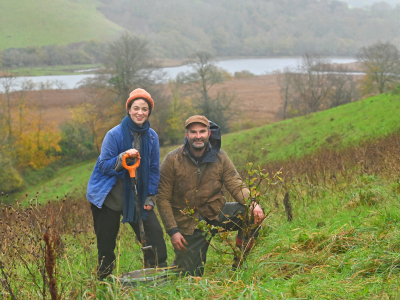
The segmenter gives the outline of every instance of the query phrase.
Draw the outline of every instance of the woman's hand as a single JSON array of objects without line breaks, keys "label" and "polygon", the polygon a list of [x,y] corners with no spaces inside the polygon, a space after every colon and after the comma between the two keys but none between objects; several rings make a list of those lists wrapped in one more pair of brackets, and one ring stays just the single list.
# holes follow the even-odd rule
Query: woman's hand
[{"label": "woman's hand", "polygon": [[151,211],[153,208],[153,206],[149,205],[144,205],[144,209],[148,211]]},{"label": "woman's hand", "polygon": [[139,152],[135,149],[130,149],[126,151],[125,150],[125,154],[127,154],[131,157],[129,158],[136,158],[138,156]]}]

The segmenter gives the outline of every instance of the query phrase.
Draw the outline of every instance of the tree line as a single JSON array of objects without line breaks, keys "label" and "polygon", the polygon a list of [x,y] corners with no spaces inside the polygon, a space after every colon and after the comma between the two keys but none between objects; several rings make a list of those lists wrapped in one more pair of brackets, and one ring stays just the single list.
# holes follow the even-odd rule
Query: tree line
[{"label": "tree line", "polygon": [[64,65],[101,63],[103,54],[107,45],[106,43],[92,40],[87,42],[75,43],[64,46],[65,45],[51,45],[39,47],[33,46],[25,48],[10,48],[0,52],[0,66],[7,68],[32,67]]},{"label": "tree line", "polygon": [[364,8],[350,8],[346,2],[334,0],[287,0],[283,1],[269,0],[234,0],[198,1],[176,0],[163,1],[155,0],[138,0],[133,2],[120,0],[101,0],[100,11],[109,19],[136,34],[148,37],[153,43],[156,54],[163,57],[181,58],[199,50],[206,51],[216,56],[264,56],[301,55],[307,52],[329,55],[353,56],[359,48],[376,42],[377,37],[383,40],[388,40],[400,47],[400,6],[393,7],[383,1]]},{"label": "tree line", "polygon": [[283,119],[311,113],[345,104],[359,99],[363,97],[387,92],[400,90],[400,52],[393,44],[386,42],[384,43],[379,41],[367,47],[361,47],[356,54],[357,59],[365,76],[359,81],[355,80],[353,74],[349,74],[347,68],[342,66],[333,66],[329,59],[325,58],[318,54],[312,53],[307,53],[302,56],[301,62],[296,68],[287,68],[281,72],[279,79],[280,89],[283,102],[283,106],[281,111]]}]

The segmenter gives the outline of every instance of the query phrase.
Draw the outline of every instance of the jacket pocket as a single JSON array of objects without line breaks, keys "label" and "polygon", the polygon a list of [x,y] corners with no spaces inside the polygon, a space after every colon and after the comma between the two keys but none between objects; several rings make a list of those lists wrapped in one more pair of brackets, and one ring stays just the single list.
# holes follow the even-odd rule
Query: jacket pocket
[{"label": "jacket pocket", "polygon": [[173,212],[174,218],[178,227],[182,229],[190,227],[189,226],[191,221],[191,217],[181,213],[181,210],[182,212],[184,208],[179,208],[173,207]]},{"label": "jacket pocket", "polygon": [[197,208],[200,213],[205,217],[209,219],[215,219],[220,213],[226,202],[226,198],[220,192],[206,200],[205,203]]}]

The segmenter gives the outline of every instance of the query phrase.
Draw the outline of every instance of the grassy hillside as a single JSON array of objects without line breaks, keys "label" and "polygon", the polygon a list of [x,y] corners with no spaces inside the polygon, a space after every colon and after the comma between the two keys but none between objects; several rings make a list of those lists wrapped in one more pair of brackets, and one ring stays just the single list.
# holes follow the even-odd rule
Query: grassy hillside
[{"label": "grassy hillside", "polygon": [[[282,161],[291,157],[301,157],[307,154],[314,153],[323,147],[327,147],[335,149],[357,144],[368,139],[374,139],[388,134],[400,128],[400,118],[398,112],[400,108],[400,97],[391,95],[380,95],[370,98],[306,116],[292,119],[252,129],[224,135],[222,139],[222,149],[226,151],[238,168],[243,169],[248,159],[254,163],[261,148],[265,148],[264,154],[257,158],[256,163],[265,164],[274,161]],[[33,196],[38,190],[43,201],[67,194],[75,193],[78,189],[83,192],[86,186],[95,162],[80,165],[78,169],[70,168],[52,180],[26,191]],[[161,160],[170,151],[178,146],[161,147]],[[21,198],[26,192],[16,195]],[[73,182],[74,174],[79,174]]]},{"label": "grassy hillside", "polygon": [[[49,293],[44,282],[49,252],[43,242],[43,232],[50,233],[57,251],[55,284],[63,298],[76,299],[400,299],[400,204],[400,158],[398,154],[400,131],[392,134],[365,145],[347,148],[343,153],[355,150],[357,166],[352,165],[354,159],[347,160],[347,164],[335,169],[342,161],[333,160],[333,164],[315,156],[303,160],[304,167],[291,178],[286,176],[282,184],[261,185],[260,201],[268,215],[262,226],[256,246],[248,257],[247,268],[236,271],[231,270],[232,253],[224,237],[218,235],[213,238],[208,254],[204,277],[177,277],[155,286],[141,285],[130,288],[123,287],[117,277],[125,272],[142,269],[140,245],[134,238],[130,225],[122,225],[117,242],[115,276],[104,282],[98,282],[95,275],[97,250],[90,209],[85,197],[61,197],[64,201],[52,201],[45,205],[39,205],[46,191],[35,193],[23,202],[0,207],[0,262],[2,267],[0,293],[8,299],[11,293],[18,299],[47,298]],[[297,124],[299,138],[282,146],[280,152],[303,154],[294,151],[297,140],[313,140],[316,146],[309,151],[316,151],[318,145],[323,145],[333,129],[329,129],[330,124],[340,117],[337,127],[350,130],[340,138],[345,145],[355,145],[364,138],[373,138],[389,132],[396,114],[397,97],[380,96],[330,111],[329,115],[325,112],[268,126],[260,129]],[[53,182],[46,182],[46,190],[57,184],[61,191],[63,184],[83,187],[93,167],[94,161],[64,170]],[[170,240],[167,236],[168,263],[172,262],[174,255]],[[288,192],[292,216],[289,221],[288,205],[284,205],[283,196]],[[310,168],[309,159],[318,163],[320,172]],[[283,143],[279,132],[268,136]],[[236,232],[228,235],[229,243],[235,243]],[[316,135],[314,122],[318,122],[320,135]],[[369,122],[357,119],[361,115],[369,117]],[[228,150],[231,155],[235,153],[234,142]],[[323,123],[327,115],[335,120]],[[56,243],[58,234],[62,236],[62,243]],[[243,135],[254,130],[238,133]],[[242,152],[247,151],[244,143]],[[306,137],[313,134],[315,139]],[[238,140],[238,135],[231,135]]]},{"label": "grassy hillside", "polygon": [[[262,148],[266,149],[261,156],[257,159],[257,163],[264,164],[275,161],[281,161],[295,157],[299,158],[307,154],[314,153],[324,147],[335,149],[339,149],[371,139],[386,135],[400,128],[400,96],[383,94],[324,111],[247,130],[224,135],[222,139],[222,149],[226,151],[238,168],[244,168],[248,157],[253,163]],[[177,146],[171,146],[160,149],[162,158]]]},{"label": "grassy hillside", "polygon": [[52,44],[61,45],[93,39],[100,40],[108,40],[123,28],[105,18],[104,15],[96,10],[98,4],[98,0],[83,0],[79,1],[69,0],[43,0],[37,1],[22,0],[18,1],[0,1],[0,49],[14,48],[30,46],[40,46]]}]

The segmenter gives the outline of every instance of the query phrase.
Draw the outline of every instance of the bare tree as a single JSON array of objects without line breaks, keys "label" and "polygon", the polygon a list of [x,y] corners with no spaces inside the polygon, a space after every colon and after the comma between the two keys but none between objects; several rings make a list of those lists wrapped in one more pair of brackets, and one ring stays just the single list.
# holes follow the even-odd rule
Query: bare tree
[{"label": "bare tree", "polygon": [[298,109],[301,114],[306,114],[319,111],[319,110],[323,109],[327,99],[332,89],[332,84],[330,71],[330,61],[321,57],[320,55],[306,53],[302,58],[301,64],[298,67],[298,71],[294,81],[294,84],[296,92],[296,100]]},{"label": "bare tree", "polygon": [[290,68],[286,67],[283,71],[278,77],[278,81],[280,88],[281,97],[283,98],[283,104],[282,109],[283,119],[285,120],[287,117],[288,110],[291,100],[292,102],[294,90],[293,92],[293,82],[295,78],[296,74]]},{"label": "bare tree", "polygon": [[19,138],[18,136],[19,141],[21,141],[23,133],[24,113],[23,113],[25,108],[27,95],[27,92],[35,89],[36,85],[32,80],[26,80],[21,83],[19,92],[18,93],[18,99],[19,119]]},{"label": "bare tree", "polygon": [[331,77],[332,82],[333,86],[331,93],[329,97],[329,107],[331,108],[339,106],[359,99],[360,96],[357,87],[357,83],[354,79],[352,75],[346,75],[347,69],[348,68],[340,66],[335,68],[335,73]]},{"label": "bare tree", "polygon": [[[151,89],[155,84],[160,82],[164,74],[160,70],[159,64],[153,55],[148,42],[141,38],[137,37],[125,32],[115,41],[108,45],[103,61],[105,68],[104,73],[99,76],[98,79],[107,80],[105,84],[116,96],[117,101],[120,100],[126,101],[127,97],[132,90],[139,87],[146,89]],[[111,75],[111,77],[107,76],[104,74]]]},{"label": "bare tree", "polygon": [[[106,106],[108,108],[101,111],[101,119],[108,119],[108,123],[111,127],[121,120],[121,117],[126,114],[125,104],[130,92],[137,88],[144,88],[150,93],[155,101],[155,109],[152,113],[151,126],[158,134],[161,146],[165,139],[166,117],[164,112],[168,109],[168,99],[166,98],[162,84],[165,74],[161,69],[160,64],[155,58],[152,52],[148,41],[125,32],[116,40],[108,44],[102,62],[104,67],[95,77],[84,80],[80,85],[87,87],[88,97],[92,99],[96,97],[98,105]],[[101,139],[99,138],[96,143],[101,144]]]},{"label": "bare tree", "polygon": [[228,132],[229,130],[228,122],[230,115],[230,109],[235,97],[235,95],[224,91],[219,93],[214,97],[210,97],[210,90],[214,85],[223,83],[226,78],[226,72],[215,65],[215,62],[211,54],[207,52],[202,51],[195,53],[188,58],[186,62],[192,69],[190,72],[178,74],[177,81],[188,85],[190,93],[194,95],[194,102],[197,109],[210,120],[217,123],[220,127],[222,132]]},{"label": "bare tree", "polygon": [[317,54],[305,54],[296,69],[286,68],[279,77],[279,82],[281,94],[283,101],[283,117],[285,120],[288,116],[288,109],[292,109],[292,115],[302,115],[345,104],[354,100],[358,99],[357,84],[351,75],[346,74],[347,68],[339,66],[332,67],[330,60],[323,58]]},{"label": "bare tree", "polygon": [[362,64],[362,68],[366,74],[363,84],[363,94],[373,93],[376,89],[379,94],[383,93],[395,86],[396,83],[400,81],[400,54],[398,48],[389,42],[383,43],[379,41],[378,42],[368,47],[363,47],[358,51],[357,56],[358,61]]},{"label": "bare tree", "polygon": [[3,101],[3,112],[5,121],[7,140],[7,141],[11,146],[13,137],[12,134],[12,130],[11,107],[11,97],[10,93],[12,92],[12,88],[14,87],[16,83],[15,82],[16,78],[12,72],[5,71],[0,79],[1,84],[3,92],[4,92]]}]

